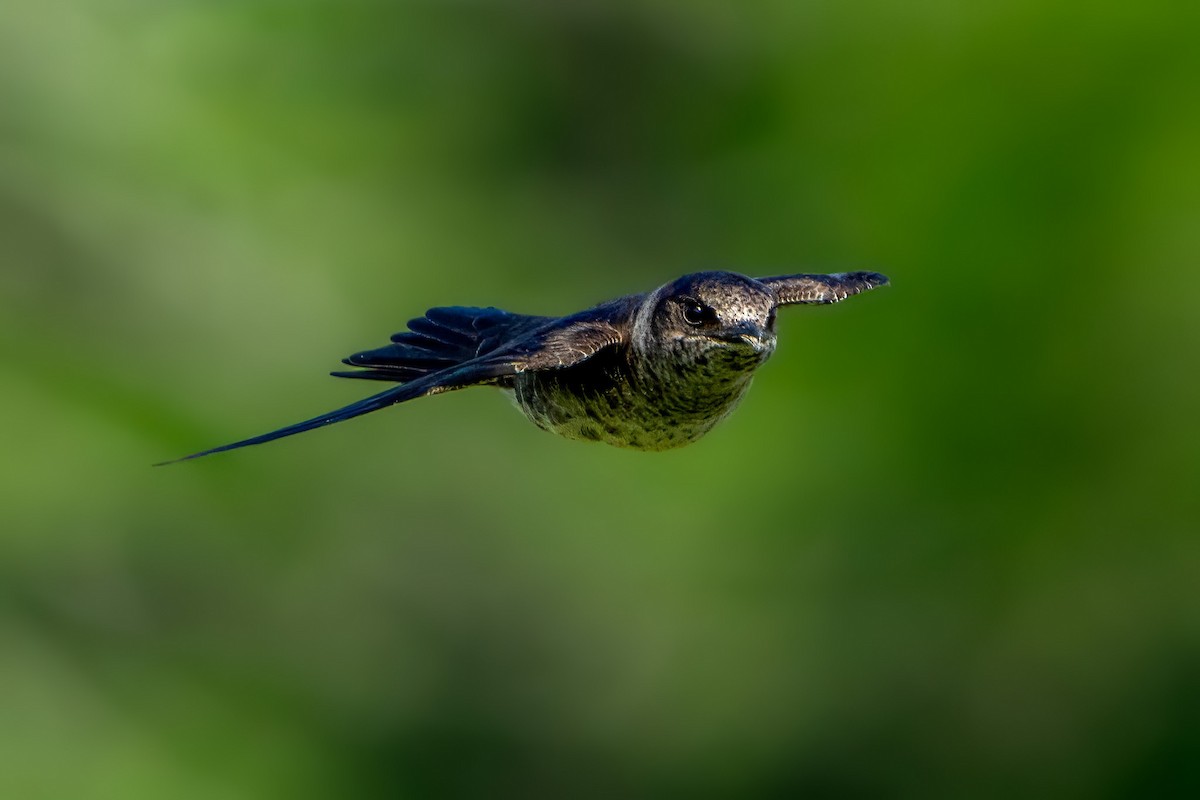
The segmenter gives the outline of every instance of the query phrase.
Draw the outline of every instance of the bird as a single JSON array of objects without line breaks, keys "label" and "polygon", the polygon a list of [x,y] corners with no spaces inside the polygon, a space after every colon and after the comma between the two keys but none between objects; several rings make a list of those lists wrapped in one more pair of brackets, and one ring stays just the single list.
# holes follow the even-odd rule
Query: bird
[{"label": "bird", "polygon": [[660,452],[697,441],[734,410],[748,388],[754,373],[776,348],[776,311],[780,306],[834,303],[890,283],[885,275],[867,271],[826,274],[790,274],[756,279],[730,271],[705,271],[684,275],[651,291],[624,296],[563,317],[516,314],[493,307],[435,306],[407,323],[407,330],[393,335],[389,344],[342,359],[352,370],[331,372],[336,377],[393,383],[398,385],[339,409],[270,432],[157,464],[169,464],[276,440],[346,420],[410,400],[474,386],[494,386],[508,393],[525,416],[540,428],[570,439],[597,441],[624,448]]}]

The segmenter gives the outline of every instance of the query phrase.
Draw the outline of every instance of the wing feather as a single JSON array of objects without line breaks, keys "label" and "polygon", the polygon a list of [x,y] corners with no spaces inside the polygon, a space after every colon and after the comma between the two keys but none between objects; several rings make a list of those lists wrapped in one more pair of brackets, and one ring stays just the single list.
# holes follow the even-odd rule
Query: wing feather
[{"label": "wing feather", "polygon": [[555,322],[557,318],[517,314],[495,308],[463,307],[433,307],[423,316],[408,322],[408,330],[394,334],[389,345],[356,353],[342,360],[349,366],[369,368],[369,375],[343,371],[331,373],[338,377],[361,377],[378,380],[389,380],[385,376],[391,371],[396,382],[406,382],[487,355],[524,335]]},{"label": "wing feather", "polygon": [[[490,321],[478,326],[465,320],[465,316],[447,315],[455,333],[471,329],[495,330],[505,321],[504,331],[526,331],[510,339],[481,338],[478,346],[491,348],[484,354],[455,363],[453,359],[465,352],[465,348],[432,338],[419,342],[403,339],[378,350],[352,356],[346,363],[371,367],[355,373],[340,373],[345,377],[357,377],[375,380],[396,380],[399,385],[336,410],[257,436],[198,452],[160,465],[174,463],[243,447],[265,443],[353,418],[420,397],[475,385],[495,383],[499,379],[530,370],[563,368],[582,362],[603,349],[624,342],[620,321],[607,316],[603,306],[562,319],[527,317],[499,312],[511,319]],[[425,336],[415,331],[412,336]]]},{"label": "wing feather", "polygon": [[779,305],[802,304],[822,304],[835,303],[857,294],[889,284],[887,276],[873,272],[860,271],[858,272],[827,274],[802,274],[778,276],[757,279],[775,292]]}]

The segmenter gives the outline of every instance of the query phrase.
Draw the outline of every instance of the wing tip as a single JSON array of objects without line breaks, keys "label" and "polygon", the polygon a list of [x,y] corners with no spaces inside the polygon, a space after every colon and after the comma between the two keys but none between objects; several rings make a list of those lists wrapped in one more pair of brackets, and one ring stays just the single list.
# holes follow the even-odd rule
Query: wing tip
[{"label": "wing tip", "polygon": [[229,448],[225,447],[219,447],[201,451],[195,453],[180,457],[154,463],[150,466],[155,467],[162,467],[171,465],[213,454]]},{"label": "wing tip", "polygon": [[161,466],[241,448],[266,443],[364,415],[404,401],[428,394],[437,387],[429,382],[416,381],[399,385],[351,404],[310,419],[263,434],[228,444],[205,450],[173,460],[160,462],[154,466]]},{"label": "wing tip", "polygon": [[852,271],[854,272],[836,273],[830,276],[846,283],[861,285],[860,291],[867,291],[872,289],[890,285],[890,279],[884,274],[872,271]]}]

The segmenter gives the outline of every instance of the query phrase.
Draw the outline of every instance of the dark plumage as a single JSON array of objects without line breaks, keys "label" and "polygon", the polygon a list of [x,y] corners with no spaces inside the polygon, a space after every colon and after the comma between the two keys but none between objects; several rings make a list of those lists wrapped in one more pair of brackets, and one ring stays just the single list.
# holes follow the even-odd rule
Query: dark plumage
[{"label": "dark plumage", "polygon": [[511,391],[524,414],[541,428],[570,438],[603,441],[616,446],[648,450],[668,449],[695,441],[731,412],[749,385],[754,371],[775,350],[775,310],[780,305],[832,303],[888,283],[886,276],[869,272],[816,275],[801,274],[755,279],[728,272],[702,272],[684,276],[649,293],[626,296],[565,317],[525,316],[494,308],[438,307],[408,323],[408,330],[394,335],[390,344],[343,359],[355,370],[334,372],[334,376],[392,382],[399,385],[338,410],[266,434],[189,455],[178,461],[274,440],[361,415],[419,397],[476,385],[492,385]]}]

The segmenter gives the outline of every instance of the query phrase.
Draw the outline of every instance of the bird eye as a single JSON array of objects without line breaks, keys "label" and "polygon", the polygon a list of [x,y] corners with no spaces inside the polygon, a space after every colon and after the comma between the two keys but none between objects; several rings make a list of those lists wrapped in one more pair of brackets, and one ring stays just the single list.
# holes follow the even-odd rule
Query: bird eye
[{"label": "bird eye", "polygon": [[716,321],[716,314],[713,308],[694,300],[688,300],[684,302],[683,311],[684,320],[690,325],[697,326]]}]

